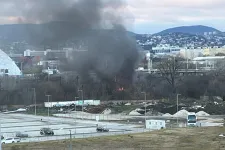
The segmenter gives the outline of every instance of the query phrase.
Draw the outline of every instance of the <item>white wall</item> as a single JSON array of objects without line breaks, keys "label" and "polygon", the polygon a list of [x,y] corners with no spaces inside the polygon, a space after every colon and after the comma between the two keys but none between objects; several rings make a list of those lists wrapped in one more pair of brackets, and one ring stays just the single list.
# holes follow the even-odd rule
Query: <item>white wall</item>
[{"label": "white wall", "polygon": [[[54,105],[67,106],[73,104],[79,105],[82,106],[82,100],[78,100],[80,101],[71,101],[57,102],[44,102],[44,106],[47,107],[53,107]],[[99,105],[100,105],[100,100],[84,100],[84,105],[96,105],[94,106]]]},{"label": "white wall", "polygon": [[186,59],[187,58],[192,60],[193,59],[202,55],[203,55],[203,51],[205,50],[201,49],[188,49],[184,48],[180,50],[180,54],[181,56],[182,57]]}]

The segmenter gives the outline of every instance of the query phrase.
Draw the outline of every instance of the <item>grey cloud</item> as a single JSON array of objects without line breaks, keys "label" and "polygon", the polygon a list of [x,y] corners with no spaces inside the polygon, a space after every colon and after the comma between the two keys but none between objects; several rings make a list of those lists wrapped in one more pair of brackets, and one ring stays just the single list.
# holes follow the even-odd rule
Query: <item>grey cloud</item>
[{"label": "grey cloud", "polygon": [[[210,23],[212,19],[218,18],[215,20],[221,20],[225,19],[224,15],[223,15],[225,12],[224,8],[225,4],[225,0],[213,0],[215,1],[209,0],[157,0],[138,0],[140,1],[134,0],[127,0],[130,11],[135,15],[136,21],[136,25],[148,21],[154,23],[176,23],[181,22],[184,24],[190,22],[192,17],[193,19],[193,23],[200,21],[204,18],[204,20],[209,22]],[[189,18],[191,19],[186,19]]]}]

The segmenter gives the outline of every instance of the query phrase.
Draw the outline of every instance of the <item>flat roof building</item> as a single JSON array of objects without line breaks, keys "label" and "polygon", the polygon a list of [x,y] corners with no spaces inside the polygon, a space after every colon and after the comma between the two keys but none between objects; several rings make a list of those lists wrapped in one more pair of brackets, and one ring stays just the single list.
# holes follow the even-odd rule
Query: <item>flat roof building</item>
[{"label": "flat roof building", "polygon": [[156,55],[175,55],[179,54],[179,53],[181,49],[181,48],[177,46],[163,45],[158,45],[157,47],[153,47],[152,49],[152,53]]}]

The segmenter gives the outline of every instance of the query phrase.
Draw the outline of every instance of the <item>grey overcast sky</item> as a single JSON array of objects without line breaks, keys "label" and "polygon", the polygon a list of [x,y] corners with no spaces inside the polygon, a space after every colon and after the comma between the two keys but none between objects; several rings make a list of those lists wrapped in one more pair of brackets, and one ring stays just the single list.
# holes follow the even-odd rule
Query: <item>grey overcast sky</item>
[{"label": "grey overcast sky", "polygon": [[[137,33],[154,33],[162,30],[167,28],[186,25],[204,25],[214,27],[222,31],[225,31],[225,0],[123,0],[126,4],[119,10],[119,14],[123,17],[125,23],[128,29]],[[0,24],[11,24],[18,23],[18,17],[22,18],[23,16],[21,9],[26,9],[26,1],[30,0],[0,0],[0,5],[2,6],[0,10]]]}]

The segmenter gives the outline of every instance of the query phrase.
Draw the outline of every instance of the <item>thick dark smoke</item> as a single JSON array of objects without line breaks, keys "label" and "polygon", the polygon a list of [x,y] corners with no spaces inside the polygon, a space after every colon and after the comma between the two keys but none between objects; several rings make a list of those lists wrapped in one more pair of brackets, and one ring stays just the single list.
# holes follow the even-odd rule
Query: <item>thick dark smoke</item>
[{"label": "thick dark smoke", "polygon": [[[85,43],[88,52],[74,52],[68,64],[83,74],[87,73],[91,70],[95,72],[99,78],[113,79],[116,75],[131,81],[137,56],[137,52],[135,42],[128,37],[125,27],[123,25],[123,21],[122,17],[118,15],[118,10],[127,5],[121,0],[24,0],[25,6],[21,10],[23,15],[18,21],[22,23],[26,22],[33,23],[44,23],[40,29],[36,29],[36,32],[29,28],[30,35],[32,35],[31,39],[35,39],[38,44],[47,45],[55,45],[72,39],[81,40]],[[43,37],[37,40],[35,37]]]}]

